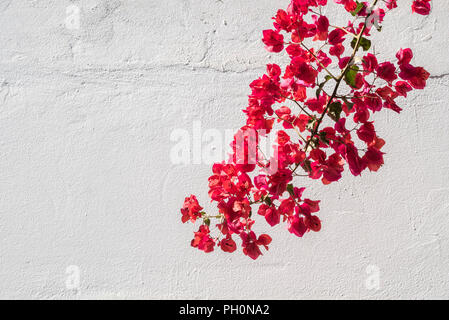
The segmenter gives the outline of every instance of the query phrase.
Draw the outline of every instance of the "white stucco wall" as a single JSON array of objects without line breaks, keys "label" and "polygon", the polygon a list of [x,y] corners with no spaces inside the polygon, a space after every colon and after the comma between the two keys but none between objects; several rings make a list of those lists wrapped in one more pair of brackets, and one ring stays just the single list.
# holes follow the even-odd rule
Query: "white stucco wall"
[{"label": "white stucco wall", "polygon": [[[323,230],[300,239],[289,234],[282,225],[271,230],[273,241],[269,252],[255,262],[239,253],[228,255],[217,251],[207,255],[189,246],[195,227],[181,224],[179,209],[186,195],[196,193],[203,204],[207,202],[207,179],[210,173],[210,165],[174,165],[170,163],[170,133],[177,127],[191,131],[194,120],[200,120],[203,128],[237,128],[244,120],[240,109],[245,106],[250,82],[262,73],[267,62],[272,61],[260,40],[262,30],[269,27],[276,9],[287,6],[288,0],[79,0],[0,0],[0,298],[271,298],[278,299],[329,298],[449,298],[449,139],[448,135],[449,51],[449,1],[435,0],[433,13],[427,17],[411,15],[409,1],[385,20],[383,32],[375,36],[375,45],[384,57],[392,57],[399,47],[412,47],[415,52],[415,63],[426,67],[432,74],[425,91],[415,91],[405,103],[402,115],[386,111],[376,116],[378,134],[386,139],[384,167],[377,173],[366,173],[356,178],[348,175],[338,183],[327,187],[308,181],[309,197],[321,199]],[[79,29],[70,18],[77,7],[80,11]],[[377,273],[379,277],[379,288],[369,286]]]}]

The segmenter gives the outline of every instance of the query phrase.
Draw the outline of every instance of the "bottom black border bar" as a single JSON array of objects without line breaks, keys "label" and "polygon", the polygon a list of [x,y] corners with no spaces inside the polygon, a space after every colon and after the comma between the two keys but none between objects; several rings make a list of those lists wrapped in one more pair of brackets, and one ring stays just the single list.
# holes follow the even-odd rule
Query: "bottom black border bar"
[{"label": "bottom black border bar", "polygon": [[9,308],[14,311],[14,315],[19,315],[23,312],[31,312],[37,315],[41,312],[47,316],[56,315],[61,316],[66,315],[82,317],[89,316],[111,316],[128,318],[132,315],[139,314],[145,318],[159,318],[166,315],[170,319],[230,319],[239,318],[268,319],[278,319],[283,316],[293,316],[298,319],[302,317],[330,315],[340,317],[352,316],[356,317],[377,316],[385,316],[395,309],[401,316],[412,315],[416,316],[418,312],[423,311],[427,314],[432,313],[449,306],[448,301],[441,300],[435,301],[426,300],[422,301],[392,300],[385,301],[379,300],[304,300],[300,301],[294,300],[144,300],[123,300],[119,301],[105,300],[33,300],[29,301],[19,300],[12,300],[8,301],[0,301],[0,305],[3,313]]}]

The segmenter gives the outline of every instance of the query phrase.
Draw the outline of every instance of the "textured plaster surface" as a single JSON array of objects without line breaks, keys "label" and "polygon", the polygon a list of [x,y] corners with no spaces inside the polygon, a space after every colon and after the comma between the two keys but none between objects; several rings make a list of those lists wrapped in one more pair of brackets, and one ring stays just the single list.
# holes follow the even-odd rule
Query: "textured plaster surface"
[{"label": "textured plaster surface", "polygon": [[[384,167],[376,174],[366,173],[361,177],[346,176],[340,183],[325,187],[317,183],[306,182],[309,197],[321,199],[323,231],[299,239],[289,234],[282,225],[270,231],[274,240],[268,253],[255,262],[240,254],[202,253],[189,247],[194,226],[181,224],[179,210],[185,196],[195,192],[202,203],[207,203],[207,178],[211,170],[208,164],[176,165],[170,163],[171,133],[176,127],[192,131],[193,121],[200,120],[203,129],[213,128],[224,129],[238,127],[244,119],[240,109],[245,106],[249,83],[263,72],[265,63],[277,60],[263,49],[261,30],[269,27],[273,13],[287,4],[288,0],[121,0],[0,0],[0,298],[263,298],[286,299],[324,298],[338,299],[359,298],[449,298],[449,150],[447,97],[449,88],[449,1],[435,0],[433,14],[427,17],[411,14],[408,1],[384,22],[384,31],[375,36],[376,46],[384,57],[392,57],[399,47],[415,48],[415,63],[426,67],[433,74],[425,91],[415,91],[407,101],[401,101],[405,111],[400,115],[386,111],[377,116],[378,133],[387,141]],[[80,11],[79,29],[66,22],[74,4]],[[70,287],[73,266],[79,271],[79,288]],[[378,275],[379,286],[369,286],[373,271]],[[346,20],[329,10],[329,15],[337,21]],[[268,227],[260,226],[258,232],[268,231]]]}]

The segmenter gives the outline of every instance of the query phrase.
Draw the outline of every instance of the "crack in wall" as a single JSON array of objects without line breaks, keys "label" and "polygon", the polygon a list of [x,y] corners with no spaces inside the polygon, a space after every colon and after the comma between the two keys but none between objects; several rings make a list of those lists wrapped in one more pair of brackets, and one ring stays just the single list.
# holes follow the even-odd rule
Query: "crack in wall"
[{"label": "crack in wall", "polygon": [[430,78],[433,79],[441,79],[449,75],[449,73],[442,73],[444,74],[436,75],[430,75],[429,79]]}]

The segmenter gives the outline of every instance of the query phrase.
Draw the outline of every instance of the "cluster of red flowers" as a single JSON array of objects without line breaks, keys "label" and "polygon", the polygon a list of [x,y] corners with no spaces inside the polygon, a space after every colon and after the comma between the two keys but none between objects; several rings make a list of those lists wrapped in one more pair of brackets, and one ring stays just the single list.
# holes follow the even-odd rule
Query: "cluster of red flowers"
[{"label": "cluster of red flowers", "polygon": [[[284,72],[275,64],[268,64],[266,74],[251,83],[248,105],[243,111],[247,117],[246,124],[236,133],[232,145],[233,151],[228,161],[213,165],[213,174],[209,179],[209,197],[217,204],[218,212],[215,216],[206,214],[194,195],[187,197],[181,210],[182,222],[203,220],[190,245],[206,252],[213,251],[216,245],[226,252],[236,251],[235,237],[240,237],[244,254],[255,260],[262,254],[261,247],[268,248],[272,238],[265,234],[257,236],[253,230],[255,210],[271,227],[285,221],[289,232],[301,238],[309,230],[317,232],[321,229],[320,219],[314,214],[319,211],[319,202],[302,197],[305,189],[296,187],[292,183],[294,176],[303,176],[321,180],[324,185],[340,180],[346,164],[353,175],[358,176],[365,170],[376,171],[384,164],[382,148],[386,142],[377,135],[371,115],[386,108],[398,113],[402,110],[395,101],[399,97],[406,97],[411,90],[424,88],[429,75],[425,69],[411,65],[413,55],[411,49],[398,50],[395,61],[378,61],[375,54],[370,52],[371,42],[369,38],[371,32],[376,29],[380,31],[380,25],[386,13],[397,7],[397,0],[374,0],[370,3],[351,0],[333,0],[340,5],[354,17],[344,27],[332,26],[328,18],[322,14],[322,6],[327,5],[327,0],[292,0],[286,11],[280,9],[274,18],[274,29],[263,31],[263,42],[269,52],[286,52],[291,59]],[[275,153],[267,159],[258,146],[260,140],[272,131],[277,123],[282,128],[276,132]],[[426,15],[430,10],[430,0],[414,0],[412,8],[415,13]],[[211,219],[217,219],[216,236],[212,236],[210,228]],[[307,43],[316,44],[315,48]]]}]

